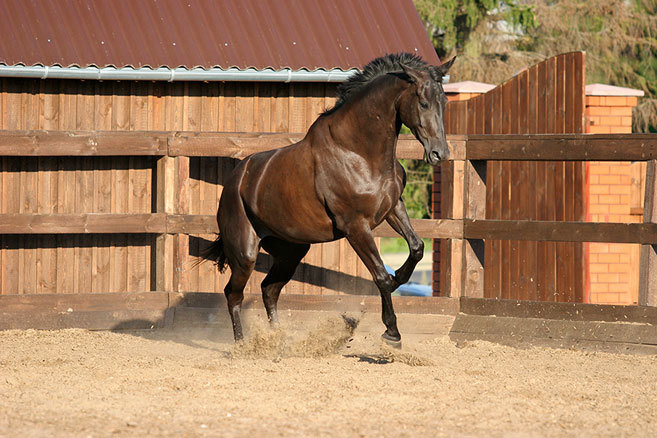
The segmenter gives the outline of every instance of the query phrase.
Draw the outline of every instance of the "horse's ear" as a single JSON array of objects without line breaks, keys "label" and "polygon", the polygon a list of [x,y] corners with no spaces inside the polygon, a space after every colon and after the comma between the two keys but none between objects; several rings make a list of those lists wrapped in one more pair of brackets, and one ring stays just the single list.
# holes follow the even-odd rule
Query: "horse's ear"
[{"label": "horse's ear", "polygon": [[436,72],[441,76],[445,76],[448,72],[454,62],[456,58],[456,56],[455,55],[452,59],[445,63],[443,63],[439,66],[435,68]]},{"label": "horse's ear", "polygon": [[402,64],[401,66],[403,71],[407,75],[409,82],[413,83],[420,82],[421,82],[422,79],[419,73],[415,70],[409,67]]}]

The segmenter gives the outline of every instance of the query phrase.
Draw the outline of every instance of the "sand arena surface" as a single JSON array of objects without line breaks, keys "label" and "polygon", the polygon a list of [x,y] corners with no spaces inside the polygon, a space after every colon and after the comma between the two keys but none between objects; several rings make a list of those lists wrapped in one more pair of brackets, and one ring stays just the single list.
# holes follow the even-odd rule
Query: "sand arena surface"
[{"label": "sand arena surface", "polygon": [[284,436],[657,436],[657,357],[535,348],[524,350],[483,342],[472,342],[457,346],[446,337],[420,340],[406,339],[402,352],[382,347],[378,334],[358,334],[349,342],[350,331],[336,314],[319,318],[310,332],[294,334],[288,327],[276,332],[257,326],[246,343],[236,348],[207,329],[123,333],[78,331],[0,331],[0,436]]}]

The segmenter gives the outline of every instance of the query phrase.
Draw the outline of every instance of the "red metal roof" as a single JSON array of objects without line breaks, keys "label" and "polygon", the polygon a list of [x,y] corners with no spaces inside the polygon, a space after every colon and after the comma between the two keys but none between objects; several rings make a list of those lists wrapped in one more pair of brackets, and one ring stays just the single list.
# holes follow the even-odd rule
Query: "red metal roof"
[{"label": "red metal roof", "polygon": [[0,63],[6,64],[115,67],[195,67],[299,69],[348,69],[361,67],[374,58],[389,53],[405,51],[420,54],[428,63],[439,64],[438,59],[411,0],[138,0],[0,0]]}]

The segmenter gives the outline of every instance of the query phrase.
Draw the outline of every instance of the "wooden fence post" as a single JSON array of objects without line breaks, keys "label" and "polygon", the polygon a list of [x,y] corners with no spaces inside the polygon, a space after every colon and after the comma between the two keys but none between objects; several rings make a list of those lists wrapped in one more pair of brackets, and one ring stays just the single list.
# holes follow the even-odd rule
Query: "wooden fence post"
[{"label": "wooden fence post", "polygon": [[[470,161],[465,162],[464,203],[464,219],[484,220],[486,216],[486,174],[487,162],[483,160]],[[470,297],[484,297],[484,239],[465,239],[463,246],[462,277],[461,282],[463,289],[462,295]]]},{"label": "wooden fence post", "polygon": [[[653,244],[645,244],[641,246],[638,305],[646,306],[657,306],[657,245]],[[657,222],[657,160],[650,160],[647,164],[644,207],[643,220],[644,223],[652,223]]]},{"label": "wooden fence post", "polygon": [[[175,176],[174,194],[175,199],[174,203],[177,214],[189,214],[190,210],[189,200],[190,196],[190,157],[186,156],[179,156],[175,158],[174,172]],[[184,289],[186,284],[185,265],[189,252],[189,235],[180,233],[175,235],[173,245],[173,291],[181,293]]]},{"label": "wooden fence post", "polygon": [[[452,141],[449,146],[452,160],[443,162],[441,166],[441,209],[442,218],[449,219],[463,219],[464,210],[465,174],[465,141]],[[462,295],[463,288],[462,275],[464,244],[463,239],[445,239],[441,241],[440,262],[440,295],[448,297],[458,297]]]},{"label": "wooden fence post", "polygon": [[[157,291],[165,291],[169,292],[174,290],[173,284],[174,272],[174,242],[175,236],[172,234],[165,233],[158,235],[155,239],[154,267],[152,275],[153,281],[153,289]],[[155,169],[156,175],[154,181],[156,185],[153,189],[153,193],[155,197],[155,208],[157,213],[162,213],[171,214],[176,212],[174,187],[175,179],[175,158],[167,156],[158,158]]]}]

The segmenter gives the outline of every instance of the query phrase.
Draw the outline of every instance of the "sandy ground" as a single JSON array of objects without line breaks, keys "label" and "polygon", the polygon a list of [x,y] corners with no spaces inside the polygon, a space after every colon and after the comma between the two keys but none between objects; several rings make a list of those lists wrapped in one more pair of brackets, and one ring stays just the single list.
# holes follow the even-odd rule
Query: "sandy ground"
[{"label": "sandy ground", "polygon": [[259,327],[251,328],[251,338],[237,348],[206,329],[123,333],[78,331],[0,331],[0,437],[52,436],[430,436],[657,436],[657,357],[534,348],[526,351],[484,342],[472,342],[457,346],[446,337],[419,340],[407,339],[401,352],[384,347],[376,334],[357,334],[349,341],[350,331],[336,314],[322,318],[311,332],[291,334],[289,329],[273,331]]}]

